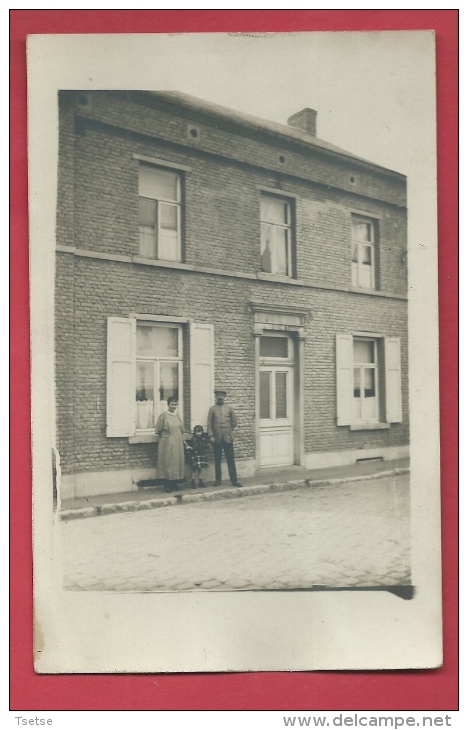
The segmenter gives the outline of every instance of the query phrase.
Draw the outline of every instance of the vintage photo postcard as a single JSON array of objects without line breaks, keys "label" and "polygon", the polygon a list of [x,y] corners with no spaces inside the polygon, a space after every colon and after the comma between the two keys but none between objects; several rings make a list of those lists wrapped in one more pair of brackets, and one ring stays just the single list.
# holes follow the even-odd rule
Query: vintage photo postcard
[{"label": "vintage photo postcard", "polygon": [[35,664],[37,673],[177,672],[433,668],[442,664],[439,485],[435,40],[431,31],[313,33],[29,36],[28,44],[34,546]]}]

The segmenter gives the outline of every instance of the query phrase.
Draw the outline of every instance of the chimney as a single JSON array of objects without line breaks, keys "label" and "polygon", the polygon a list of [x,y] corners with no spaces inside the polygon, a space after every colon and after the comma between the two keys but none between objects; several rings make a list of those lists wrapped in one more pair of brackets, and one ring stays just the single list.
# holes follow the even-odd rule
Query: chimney
[{"label": "chimney", "polygon": [[317,111],[309,108],[306,108],[288,118],[288,125],[301,130],[312,136],[316,137],[316,125]]}]

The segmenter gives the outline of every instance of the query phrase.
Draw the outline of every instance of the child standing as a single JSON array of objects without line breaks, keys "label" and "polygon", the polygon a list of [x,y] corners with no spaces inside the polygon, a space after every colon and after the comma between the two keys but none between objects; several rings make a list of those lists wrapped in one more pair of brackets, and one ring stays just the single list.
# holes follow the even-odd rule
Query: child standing
[{"label": "child standing", "polygon": [[196,425],[191,438],[187,443],[189,449],[188,454],[191,467],[191,488],[201,487],[205,487],[206,485],[201,478],[202,469],[208,467],[208,452],[210,445],[208,437],[201,425]]}]

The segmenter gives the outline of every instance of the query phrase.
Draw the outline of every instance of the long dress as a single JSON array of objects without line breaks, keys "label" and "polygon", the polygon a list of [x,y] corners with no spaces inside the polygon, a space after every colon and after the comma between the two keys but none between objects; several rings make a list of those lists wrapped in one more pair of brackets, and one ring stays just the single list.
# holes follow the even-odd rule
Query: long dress
[{"label": "long dress", "polygon": [[168,412],[164,412],[160,416],[157,422],[155,430],[159,437],[157,461],[158,478],[170,481],[182,481],[185,477],[183,426],[179,415]]}]

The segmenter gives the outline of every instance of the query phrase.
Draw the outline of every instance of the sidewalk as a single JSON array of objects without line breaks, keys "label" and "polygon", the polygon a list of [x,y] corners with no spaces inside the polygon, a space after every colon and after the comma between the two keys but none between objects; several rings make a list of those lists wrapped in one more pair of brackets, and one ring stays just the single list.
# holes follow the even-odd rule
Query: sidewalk
[{"label": "sidewalk", "polygon": [[364,463],[321,469],[307,470],[297,466],[284,469],[269,470],[253,477],[242,479],[242,488],[231,487],[227,484],[217,488],[210,484],[204,489],[193,489],[184,484],[176,493],[166,494],[163,487],[142,488],[137,491],[75,499],[64,500],[61,505],[60,515],[61,519],[74,519],[122,512],[151,509],[205,500],[233,498],[272,491],[284,491],[301,487],[311,487],[365,479],[393,476],[409,472],[409,458],[392,461],[371,461]]}]

